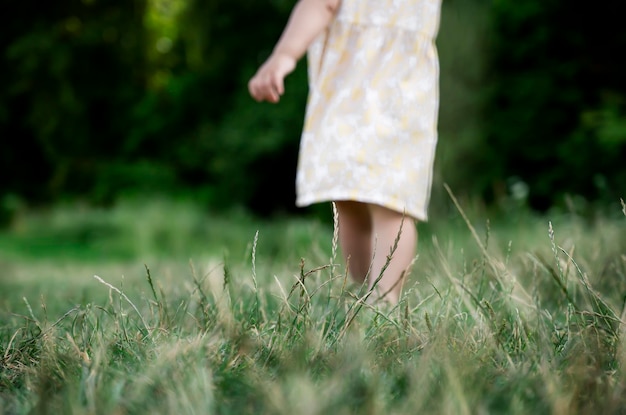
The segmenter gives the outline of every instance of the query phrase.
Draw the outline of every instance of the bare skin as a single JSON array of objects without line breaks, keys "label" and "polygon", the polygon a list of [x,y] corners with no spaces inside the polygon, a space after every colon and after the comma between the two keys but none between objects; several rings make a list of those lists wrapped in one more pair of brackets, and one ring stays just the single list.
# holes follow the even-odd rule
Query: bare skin
[{"label": "bare skin", "polygon": [[294,70],[297,64],[313,41],[331,22],[340,4],[340,0],[300,0],[293,9],[288,22],[282,34],[271,55],[260,68],[248,84],[249,91],[252,97],[259,102],[266,101],[277,104],[284,93],[284,78]]},{"label": "bare skin", "polygon": [[[415,256],[417,244],[417,231],[414,221],[409,217],[403,217],[402,213],[376,205],[350,201],[338,201],[336,204],[339,217],[339,237],[341,249],[345,260],[349,263],[350,274],[357,283],[364,283],[367,277],[368,286],[370,290],[387,264],[387,266],[373,293],[373,301],[381,299],[395,305],[399,300],[405,275]],[[391,252],[397,240],[396,251]]]},{"label": "bare skin", "polygon": [[[383,270],[387,266],[382,277],[377,283],[373,297],[374,301],[379,298],[396,305],[400,296],[404,274],[414,258],[417,241],[417,231],[411,218],[405,217],[401,213],[376,205],[350,201],[336,201],[339,217],[339,234],[342,253],[349,266],[351,276],[358,284],[367,281],[370,289]],[[284,78],[292,72],[314,39],[330,24],[340,5],[340,0],[300,0],[294,8],[287,24],[271,55],[261,66],[249,82],[248,86],[251,96],[258,102],[278,103],[284,92]],[[401,229],[400,238],[391,260],[387,259]]]}]

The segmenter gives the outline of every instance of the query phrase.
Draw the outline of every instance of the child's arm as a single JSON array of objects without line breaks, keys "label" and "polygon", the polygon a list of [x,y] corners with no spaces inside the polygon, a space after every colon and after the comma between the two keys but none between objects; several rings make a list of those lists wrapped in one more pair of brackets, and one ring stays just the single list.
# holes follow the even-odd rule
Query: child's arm
[{"label": "child's arm", "polygon": [[260,101],[266,100],[273,103],[277,103],[284,92],[284,78],[295,69],[297,61],[303,56],[311,43],[330,23],[339,6],[341,0],[299,0],[292,12],[286,27],[272,54],[260,68],[248,84],[250,93],[255,100]]}]

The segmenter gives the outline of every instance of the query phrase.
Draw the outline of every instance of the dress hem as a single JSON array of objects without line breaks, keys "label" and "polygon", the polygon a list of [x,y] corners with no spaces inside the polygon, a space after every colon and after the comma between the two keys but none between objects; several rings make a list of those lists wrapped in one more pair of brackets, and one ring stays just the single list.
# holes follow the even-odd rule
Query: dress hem
[{"label": "dress hem", "polygon": [[302,195],[297,197],[296,202],[296,207],[306,207],[318,203],[337,201],[354,201],[363,203],[367,203],[379,205],[397,212],[403,212],[410,217],[421,222],[428,222],[428,217],[427,210],[418,208],[408,209],[398,200],[392,199],[385,195],[371,195],[366,197],[362,196],[356,197],[352,194],[337,192],[333,193],[322,193]]}]

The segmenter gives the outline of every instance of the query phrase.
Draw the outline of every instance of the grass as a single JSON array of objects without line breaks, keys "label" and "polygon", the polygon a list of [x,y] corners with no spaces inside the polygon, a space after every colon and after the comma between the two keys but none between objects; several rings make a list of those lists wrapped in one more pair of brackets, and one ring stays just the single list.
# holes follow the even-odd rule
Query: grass
[{"label": "grass", "polygon": [[0,235],[0,414],[212,414],[322,414],[528,414],[618,414],[626,408],[625,360],[626,216],[599,217],[590,222],[569,213],[539,217],[528,214],[491,220],[479,211],[458,210],[420,226],[420,252],[398,307],[377,309],[361,302],[365,291],[348,280],[338,254],[332,226],[313,219],[289,219],[267,222],[239,213],[215,217],[188,204],[161,200],[126,202],[107,212],[64,206],[41,214],[28,213],[17,219],[11,231]]}]

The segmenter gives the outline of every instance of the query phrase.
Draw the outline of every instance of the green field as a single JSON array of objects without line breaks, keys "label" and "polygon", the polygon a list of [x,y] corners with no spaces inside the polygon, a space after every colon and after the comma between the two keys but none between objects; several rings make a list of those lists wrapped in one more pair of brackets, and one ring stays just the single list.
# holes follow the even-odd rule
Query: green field
[{"label": "green field", "polygon": [[0,237],[0,414],[566,414],[617,414],[626,411],[625,350],[626,218],[618,204],[616,211],[585,219],[573,213],[555,212],[541,216],[519,211],[493,218],[479,209],[452,209],[419,226],[419,253],[397,308],[373,307],[362,302],[366,292],[345,278],[345,267],[336,246],[332,220],[293,218],[262,220],[242,212],[214,215],[189,203],[164,200],[126,201],[107,211],[71,205],[20,214]]}]

